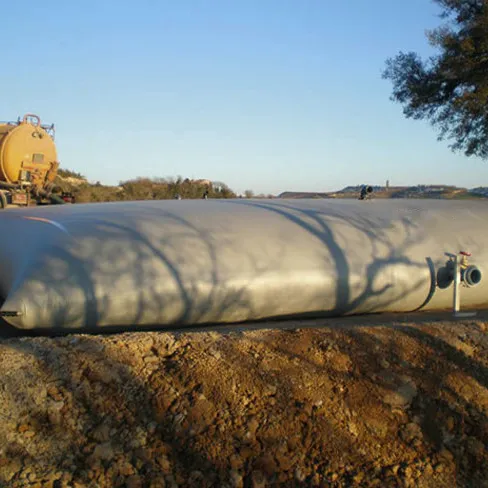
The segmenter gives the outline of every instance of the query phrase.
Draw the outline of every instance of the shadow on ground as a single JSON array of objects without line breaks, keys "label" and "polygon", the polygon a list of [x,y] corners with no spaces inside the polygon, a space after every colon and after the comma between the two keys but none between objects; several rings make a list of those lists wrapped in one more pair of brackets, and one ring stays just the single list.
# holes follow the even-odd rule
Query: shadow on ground
[{"label": "shadow on ground", "polygon": [[229,330],[127,333],[110,335],[80,335],[2,339],[0,343],[0,397],[2,417],[0,428],[0,479],[5,487],[48,482],[53,486],[241,486],[245,487],[268,486],[482,486],[488,480],[485,444],[488,440],[488,378],[486,324],[482,321],[445,321],[441,315],[417,314],[427,320],[414,324],[411,316],[395,316],[385,320],[378,316],[281,323],[285,328],[254,330]]}]

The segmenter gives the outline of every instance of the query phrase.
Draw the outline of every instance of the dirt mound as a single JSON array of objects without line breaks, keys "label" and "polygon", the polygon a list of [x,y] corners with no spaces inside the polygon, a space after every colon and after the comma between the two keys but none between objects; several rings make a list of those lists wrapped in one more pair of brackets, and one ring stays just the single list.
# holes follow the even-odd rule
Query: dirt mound
[{"label": "dirt mound", "polygon": [[[425,487],[488,486],[488,399],[487,328],[484,321],[405,323],[401,322],[361,325],[360,318],[354,322],[323,321],[290,324],[301,329],[171,333],[154,332],[99,336],[77,335],[54,338],[20,338],[0,340],[0,485],[16,487],[143,487],[212,486],[227,487],[306,486]],[[303,328],[304,324],[322,326],[318,328]]]}]

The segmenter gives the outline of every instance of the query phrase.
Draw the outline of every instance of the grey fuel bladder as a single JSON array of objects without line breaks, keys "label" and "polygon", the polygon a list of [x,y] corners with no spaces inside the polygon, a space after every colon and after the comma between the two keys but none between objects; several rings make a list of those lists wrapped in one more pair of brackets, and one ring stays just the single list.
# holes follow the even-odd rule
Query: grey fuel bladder
[{"label": "grey fuel bladder", "polygon": [[0,314],[11,324],[21,329],[48,328],[85,329],[110,326],[168,326],[213,323],[226,323],[280,317],[331,316],[377,312],[402,312],[450,308],[453,300],[453,274],[447,253],[471,252],[469,260],[479,270],[470,286],[461,288],[461,307],[483,308],[488,305],[488,280],[480,279],[488,265],[488,203],[481,201],[406,200],[236,200],[175,200],[71,205],[8,210],[0,213]]}]

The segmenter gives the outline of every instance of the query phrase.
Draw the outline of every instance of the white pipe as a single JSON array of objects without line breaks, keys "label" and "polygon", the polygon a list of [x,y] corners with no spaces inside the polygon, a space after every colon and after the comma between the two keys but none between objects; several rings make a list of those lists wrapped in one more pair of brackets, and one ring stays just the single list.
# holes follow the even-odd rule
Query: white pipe
[{"label": "white pipe", "polygon": [[459,255],[456,254],[454,261],[454,275],[453,298],[453,313],[458,314],[460,307],[460,281],[461,283],[460,274],[460,270]]}]

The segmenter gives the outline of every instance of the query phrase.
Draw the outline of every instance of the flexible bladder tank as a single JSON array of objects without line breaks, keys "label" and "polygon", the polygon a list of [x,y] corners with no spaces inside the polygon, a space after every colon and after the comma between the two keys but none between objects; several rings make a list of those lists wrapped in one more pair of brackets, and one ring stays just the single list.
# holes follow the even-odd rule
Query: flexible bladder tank
[{"label": "flexible bladder tank", "polygon": [[53,182],[56,176],[58,167],[56,147],[51,132],[53,128],[42,125],[38,115],[26,114],[21,122],[13,123],[6,123],[0,124],[0,187],[16,186],[22,184],[29,184],[34,188],[42,189],[48,184]]},{"label": "flexible bladder tank", "polygon": [[470,265],[476,265],[479,273],[476,285],[461,289],[461,306],[478,308],[488,306],[488,284],[481,277],[488,264],[488,204],[476,201],[407,200],[235,200],[175,200],[93,204],[13,210],[0,216],[0,235],[10,237],[0,240],[0,295],[4,300],[0,312],[14,327],[80,329],[113,326],[162,326],[234,322],[286,316],[298,317],[445,309],[451,306],[453,292],[448,253],[471,252]]}]

